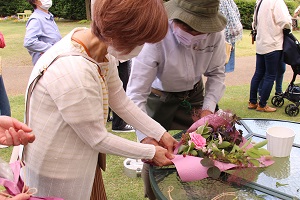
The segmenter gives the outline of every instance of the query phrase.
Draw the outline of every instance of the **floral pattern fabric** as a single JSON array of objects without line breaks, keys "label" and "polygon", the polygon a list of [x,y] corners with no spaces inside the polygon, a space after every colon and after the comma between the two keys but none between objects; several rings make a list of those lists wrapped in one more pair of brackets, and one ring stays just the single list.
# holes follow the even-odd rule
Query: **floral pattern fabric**
[{"label": "floral pattern fabric", "polygon": [[224,15],[225,16],[227,20],[227,24],[224,31],[225,33],[225,40],[230,43],[232,44],[237,43],[235,42],[241,39],[242,39],[243,28],[242,24],[240,20],[240,15],[239,10],[237,6],[233,0],[221,0],[220,3],[219,9],[220,13]]}]

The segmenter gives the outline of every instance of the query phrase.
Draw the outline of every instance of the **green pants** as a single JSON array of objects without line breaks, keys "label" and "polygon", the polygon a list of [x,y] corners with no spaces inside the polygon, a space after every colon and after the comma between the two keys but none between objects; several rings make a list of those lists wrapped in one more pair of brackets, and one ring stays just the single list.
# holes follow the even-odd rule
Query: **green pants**
[{"label": "green pants", "polygon": [[193,90],[185,92],[177,92],[179,93],[171,92],[161,92],[161,95],[151,93],[148,98],[146,107],[148,115],[161,124],[165,129],[170,130],[183,130],[188,128],[192,125],[193,121],[192,116],[195,111],[201,109],[203,104],[204,96],[204,90],[203,81],[201,80]]}]

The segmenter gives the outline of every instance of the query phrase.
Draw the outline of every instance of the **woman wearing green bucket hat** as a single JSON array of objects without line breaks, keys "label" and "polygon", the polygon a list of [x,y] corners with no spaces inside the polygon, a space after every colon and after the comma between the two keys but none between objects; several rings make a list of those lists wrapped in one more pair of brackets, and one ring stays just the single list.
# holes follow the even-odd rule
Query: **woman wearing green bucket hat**
[{"label": "woman wearing green bucket hat", "polygon": [[[219,0],[172,0],[165,3],[165,7],[167,11],[169,20],[169,29],[165,38],[160,42],[153,44],[145,44],[142,50],[137,57],[133,58],[131,72],[127,88],[127,95],[144,111],[168,130],[184,130],[190,127],[193,122],[204,116],[211,114],[215,111],[216,105],[223,95],[225,88],[224,82],[225,80],[225,38],[223,30],[227,22],[225,17],[219,13]],[[142,174],[145,190],[145,195],[150,199],[155,199],[149,180],[148,171],[149,165],[144,163]],[[137,130],[137,138],[143,143],[147,143],[158,145],[152,138],[147,137],[141,132]],[[205,88],[204,87],[202,77],[203,75],[207,77]]]}]

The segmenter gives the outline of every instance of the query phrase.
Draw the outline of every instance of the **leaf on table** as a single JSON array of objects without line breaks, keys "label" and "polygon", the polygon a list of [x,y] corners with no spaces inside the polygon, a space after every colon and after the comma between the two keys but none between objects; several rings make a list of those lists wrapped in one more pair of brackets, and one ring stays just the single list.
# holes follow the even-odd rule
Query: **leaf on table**
[{"label": "leaf on table", "polygon": [[210,167],[207,172],[208,176],[214,179],[218,179],[220,176],[221,172],[219,168],[215,166],[214,167]]},{"label": "leaf on table", "polygon": [[288,185],[289,184],[284,184],[277,182],[276,183],[276,187],[278,188],[279,187]]}]

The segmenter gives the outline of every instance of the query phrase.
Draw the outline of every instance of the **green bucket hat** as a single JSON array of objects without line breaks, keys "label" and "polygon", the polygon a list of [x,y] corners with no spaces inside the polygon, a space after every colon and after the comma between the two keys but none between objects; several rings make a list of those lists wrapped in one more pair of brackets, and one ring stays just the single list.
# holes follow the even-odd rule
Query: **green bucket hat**
[{"label": "green bucket hat", "polygon": [[227,23],[226,19],[219,11],[219,0],[171,0],[165,3],[165,7],[168,14],[169,19],[178,19],[185,23],[191,27],[195,30],[199,32],[206,33],[212,33],[222,31],[225,27]]}]

